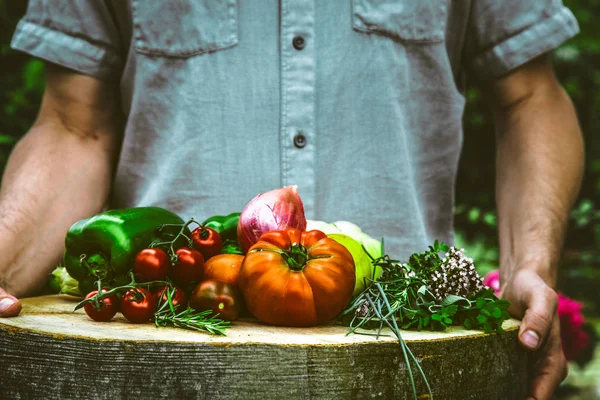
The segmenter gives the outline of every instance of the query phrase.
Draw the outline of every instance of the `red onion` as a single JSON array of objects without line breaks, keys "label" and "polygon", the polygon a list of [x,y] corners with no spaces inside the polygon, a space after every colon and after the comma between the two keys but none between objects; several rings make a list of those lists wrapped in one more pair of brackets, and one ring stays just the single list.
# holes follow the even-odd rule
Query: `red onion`
[{"label": "red onion", "polygon": [[306,229],[306,221],[303,203],[298,194],[297,186],[294,185],[262,193],[253,198],[245,207],[241,214],[237,229],[237,235],[239,243],[243,251],[247,252],[250,247],[257,242],[263,233],[276,230],[282,230],[289,227],[296,228],[303,231]]}]

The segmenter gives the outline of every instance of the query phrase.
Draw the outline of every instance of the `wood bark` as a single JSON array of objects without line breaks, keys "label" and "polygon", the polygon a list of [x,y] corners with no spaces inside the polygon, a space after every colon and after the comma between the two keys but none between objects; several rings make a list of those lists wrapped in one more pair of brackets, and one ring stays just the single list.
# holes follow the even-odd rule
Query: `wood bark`
[{"label": "wood bark", "polygon": [[[20,317],[0,320],[0,399],[135,399],[144,398],[211,399],[412,399],[409,376],[400,345],[393,337],[375,337],[355,334],[346,336],[348,328],[340,325],[330,325],[313,328],[284,328],[265,325],[255,320],[236,321],[226,337],[170,328],[156,328],[153,324],[135,325],[118,316],[112,322],[98,323],[90,320],[83,311],[71,312],[77,301],[67,296],[46,296],[23,300],[23,311]],[[526,355],[517,342],[518,321],[506,321],[504,335],[488,334],[453,327],[444,332],[404,332],[403,337],[418,360],[430,383],[435,399],[516,399],[524,397],[526,390]],[[420,399],[430,398],[414,364],[413,369]]]}]

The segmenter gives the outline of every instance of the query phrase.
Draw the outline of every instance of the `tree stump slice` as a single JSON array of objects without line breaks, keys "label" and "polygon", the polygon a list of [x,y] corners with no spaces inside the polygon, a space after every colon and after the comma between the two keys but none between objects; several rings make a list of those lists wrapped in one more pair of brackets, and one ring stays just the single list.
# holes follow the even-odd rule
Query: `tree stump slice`
[{"label": "tree stump slice", "polygon": [[[236,321],[225,337],[173,328],[157,328],[151,323],[140,325],[128,323],[120,314],[110,322],[100,323],[90,320],[82,310],[72,311],[78,299],[60,295],[23,299],[23,310],[19,317],[0,320],[0,399],[119,399],[123,398],[222,399],[413,399],[409,375],[399,343],[391,336],[346,335],[348,327],[334,324],[312,328],[290,328],[270,326],[251,319]],[[443,332],[403,332],[403,337],[421,365],[430,383],[435,399],[516,399],[524,397],[526,390],[526,354],[517,343],[519,321],[505,321],[505,335],[488,334],[452,327]],[[413,369],[420,399],[430,398],[414,364]]]}]

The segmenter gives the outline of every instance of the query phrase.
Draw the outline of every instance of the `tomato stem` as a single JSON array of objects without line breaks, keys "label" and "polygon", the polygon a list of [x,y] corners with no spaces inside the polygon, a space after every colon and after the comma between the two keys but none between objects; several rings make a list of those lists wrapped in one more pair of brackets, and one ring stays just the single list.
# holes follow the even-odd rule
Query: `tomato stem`
[{"label": "tomato stem", "polygon": [[201,230],[200,237],[202,240],[206,240],[209,236],[210,233],[208,229],[203,225],[201,225]]},{"label": "tomato stem", "polygon": [[297,243],[293,243],[289,251],[283,253],[282,255],[291,270],[295,271],[302,271],[305,265],[308,260],[308,256],[304,245]]},{"label": "tomato stem", "polygon": [[159,228],[159,232],[162,232],[164,228],[169,227],[179,227],[180,229],[178,233],[176,234],[172,240],[162,241],[156,241],[150,244],[149,248],[164,246],[169,246],[169,252],[172,264],[176,263],[178,259],[175,253],[174,245],[180,237],[184,237],[188,242],[188,247],[191,248],[193,247],[193,243],[192,239],[185,234],[185,230],[192,224],[196,224],[202,227],[204,231],[206,229],[198,222],[192,218],[183,224],[164,224]]},{"label": "tomato stem", "polygon": [[251,250],[251,252],[257,252],[268,251],[276,253],[280,255],[284,260],[287,264],[290,269],[294,271],[302,271],[306,264],[309,259],[306,247],[299,243],[293,243],[289,250],[284,250],[273,248],[259,248]]},{"label": "tomato stem", "polygon": [[99,279],[98,284],[98,293],[94,296],[80,302],[75,306],[74,311],[81,308],[90,302],[95,307],[99,306],[103,299],[114,294],[120,294],[131,290],[135,291],[134,299],[139,300],[144,297],[144,294],[139,291],[139,287],[148,287],[158,285],[165,285],[172,288],[172,283],[165,281],[156,281],[140,283],[136,283],[133,273],[130,273],[131,280],[129,284],[112,288],[112,289],[105,291],[101,291],[101,283]]}]

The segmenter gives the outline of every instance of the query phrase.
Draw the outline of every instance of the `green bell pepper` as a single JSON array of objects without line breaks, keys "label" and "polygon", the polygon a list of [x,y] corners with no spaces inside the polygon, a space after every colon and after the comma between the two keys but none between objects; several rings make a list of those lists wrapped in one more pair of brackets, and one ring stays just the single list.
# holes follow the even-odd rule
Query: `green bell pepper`
[{"label": "green bell pepper", "polygon": [[237,227],[241,213],[236,212],[225,216],[214,216],[207,219],[201,224],[205,226],[209,227],[218,232],[223,242],[224,243],[230,240],[237,242]]},{"label": "green bell pepper", "polygon": [[[157,207],[140,207],[134,208],[109,210],[86,219],[81,220],[72,225],[67,233],[65,241],[64,266],[69,274],[88,290],[96,280],[100,279],[108,283],[122,280],[126,278],[133,266],[134,259],[139,251],[158,241],[169,241],[180,231],[185,222],[177,215],[167,210]],[[181,245],[178,239],[178,247],[187,245],[187,241],[181,236]],[[189,238],[189,231],[186,227],[186,233]]]},{"label": "green bell pepper", "polygon": [[241,248],[242,247],[238,244],[237,240],[228,240],[223,243],[220,253],[223,254],[235,254],[244,255],[244,253]]}]

